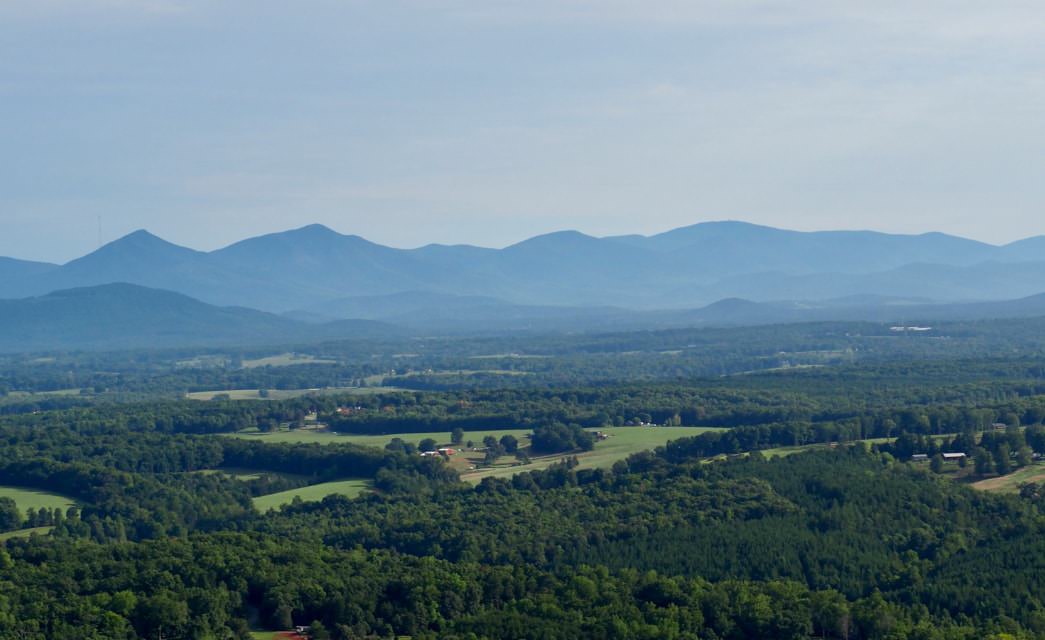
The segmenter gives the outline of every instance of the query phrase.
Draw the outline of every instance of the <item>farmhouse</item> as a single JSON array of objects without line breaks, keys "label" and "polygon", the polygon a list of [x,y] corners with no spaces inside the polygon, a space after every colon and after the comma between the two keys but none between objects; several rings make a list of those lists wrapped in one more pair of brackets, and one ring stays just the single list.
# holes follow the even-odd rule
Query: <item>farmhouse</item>
[{"label": "farmhouse", "polygon": [[966,457],[966,454],[962,452],[953,452],[951,453],[943,453],[942,456],[945,461],[954,461],[959,460]]}]

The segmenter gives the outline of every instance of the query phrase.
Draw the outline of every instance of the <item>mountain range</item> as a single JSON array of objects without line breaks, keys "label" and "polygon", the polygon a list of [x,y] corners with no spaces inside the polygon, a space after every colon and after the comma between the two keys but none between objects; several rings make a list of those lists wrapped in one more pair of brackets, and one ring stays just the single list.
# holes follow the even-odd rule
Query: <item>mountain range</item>
[{"label": "mountain range", "polygon": [[924,321],[1045,315],[1045,236],[997,246],[944,234],[896,235],[865,231],[795,232],[737,222],[703,223],[652,236],[591,237],[571,230],[539,236],[502,249],[457,245],[430,245],[416,249],[390,248],[317,225],[248,239],[209,253],[174,245],[145,231],[135,232],[64,265],[0,258],[0,351],[57,349],[270,344],[359,337],[514,331],[591,331],[834,320]]},{"label": "mountain range", "polygon": [[537,236],[502,249],[457,245],[429,245],[415,249],[390,248],[318,225],[247,239],[216,251],[202,252],[176,245],[140,230],[62,266],[0,258],[0,298],[23,298],[73,288],[121,282],[178,292],[211,304],[243,306],[278,313],[304,311],[345,318],[333,312],[341,300],[412,293],[494,299],[515,305],[588,307],[609,306],[630,309],[693,308],[734,297],[760,302],[780,300],[816,301],[853,296],[909,297],[945,302],[1020,298],[1045,291],[1045,236],[997,246],[944,234],[900,235],[866,231],[796,232],[738,222],[702,223],[651,236],[592,237],[572,230]]}]

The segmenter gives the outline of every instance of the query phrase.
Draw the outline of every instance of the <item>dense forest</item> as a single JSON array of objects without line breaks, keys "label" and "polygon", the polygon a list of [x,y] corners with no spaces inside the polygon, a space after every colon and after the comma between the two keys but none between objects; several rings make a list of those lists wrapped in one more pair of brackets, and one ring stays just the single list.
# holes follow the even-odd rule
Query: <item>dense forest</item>
[{"label": "dense forest", "polygon": [[[339,363],[245,368],[216,351],[212,361],[187,353],[52,354],[35,364],[8,358],[1,371],[9,394],[0,412],[0,487],[53,493],[75,502],[68,508],[26,507],[0,495],[0,638],[247,639],[253,632],[307,627],[311,638],[744,638],[953,639],[1045,638],[1045,484],[1029,481],[1006,493],[979,492],[970,483],[1036,467],[1045,451],[1045,379],[1035,337],[1019,340],[989,323],[950,328],[968,332],[949,353],[920,337],[852,358],[740,375],[661,369],[661,355],[623,355],[634,348],[659,350],[685,340],[708,345],[708,361],[726,352],[819,351],[840,345],[810,337],[824,326],[606,336],[489,338],[490,345],[447,342],[411,383],[361,394],[351,390],[267,400],[187,400],[180,395],[196,384],[277,387],[277,378],[306,389],[386,374],[361,345],[327,345],[321,355]],[[488,457],[517,455],[519,468],[469,484],[443,455],[419,455],[474,430],[524,429],[529,436],[488,437],[481,445]],[[598,430],[612,427],[647,432],[678,425],[718,428],[603,464],[584,464],[607,447]],[[500,386],[439,368],[496,349],[523,370]],[[255,499],[348,478],[367,481],[361,496],[331,495],[262,511]],[[237,437],[319,428],[331,433],[325,444]],[[332,432],[387,438],[388,446],[366,446],[338,440]],[[519,358],[528,341],[565,354],[560,358]],[[84,394],[31,396],[32,385],[65,389],[83,383]],[[977,354],[1007,339],[1017,345],[1008,356]],[[600,359],[619,363],[605,378],[591,374]],[[108,391],[94,392],[86,382],[105,378]],[[530,456],[545,456],[553,464],[526,466]],[[266,353],[239,353],[236,359],[264,358]]]}]

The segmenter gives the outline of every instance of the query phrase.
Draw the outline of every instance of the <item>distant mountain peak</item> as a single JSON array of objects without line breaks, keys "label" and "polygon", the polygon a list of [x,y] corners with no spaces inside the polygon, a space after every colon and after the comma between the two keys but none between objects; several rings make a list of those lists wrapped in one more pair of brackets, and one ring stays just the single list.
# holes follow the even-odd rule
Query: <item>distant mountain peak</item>
[{"label": "distant mountain peak", "polygon": [[150,265],[164,258],[182,258],[200,254],[196,251],[170,242],[151,233],[144,229],[140,229],[108,243],[95,251],[68,263],[64,266],[76,268],[86,264],[118,261],[128,258],[147,261]]},{"label": "distant mountain peak", "polygon": [[536,246],[566,246],[581,243],[594,242],[598,242],[599,239],[575,230],[564,230],[538,235],[509,246],[507,249],[511,249]]},{"label": "distant mountain peak", "polygon": [[325,236],[341,236],[343,235],[327,226],[319,223],[315,223],[285,232],[287,234]]}]

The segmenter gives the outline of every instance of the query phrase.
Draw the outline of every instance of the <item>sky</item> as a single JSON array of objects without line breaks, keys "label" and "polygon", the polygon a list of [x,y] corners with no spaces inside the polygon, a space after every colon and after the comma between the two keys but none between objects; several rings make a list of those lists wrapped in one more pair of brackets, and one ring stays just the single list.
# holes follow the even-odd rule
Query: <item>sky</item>
[{"label": "sky", "polygon": [[0,256],[64,262],[139,228],[196,249],[211,250],[246,237],[317,223],[393,246],[412,247],[434,242],[503,246],[540,233],[572,228],[594,235],[647,234],[708,220],[735,219],[794,229],[869,229],[910,234],[938,230],[996,243],[1045,233],[1045,4],[1039,0],[799,1],[606,0],[337,0],[0,0]]}]

